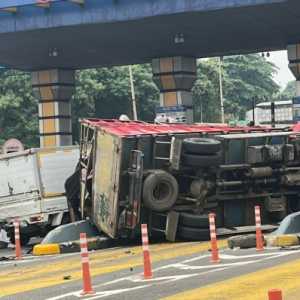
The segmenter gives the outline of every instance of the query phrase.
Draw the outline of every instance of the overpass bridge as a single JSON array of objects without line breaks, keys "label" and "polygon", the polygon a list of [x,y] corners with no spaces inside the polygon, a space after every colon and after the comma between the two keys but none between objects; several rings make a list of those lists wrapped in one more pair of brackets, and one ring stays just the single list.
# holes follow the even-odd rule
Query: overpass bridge
[{"label": "overpass bridge", "polygon": [[[92,67],[134,64],[152,62],[155,81],[161,91],[160,102],[162,112],[180,115],[191,122],[192,102],[190,91],[196,76],[196,62],[195,58],[284,49],[288,47],[292,71],[300,80],[300,47],[298,43],[300,39],[300,0],[294,0],[0,0],[0,64],[12,68],[32,71],[33,87],[40,100],[40,129],[42,146],[61,145],[71,143],[70,98],[74,89],[74,70]],[[300,84],[297,92],[300,96]]]}]

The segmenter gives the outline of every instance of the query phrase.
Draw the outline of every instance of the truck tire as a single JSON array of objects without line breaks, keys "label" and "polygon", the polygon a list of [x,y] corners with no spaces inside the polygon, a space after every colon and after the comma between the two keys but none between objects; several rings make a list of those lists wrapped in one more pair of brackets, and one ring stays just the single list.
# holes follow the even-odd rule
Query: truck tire
[{"label": "truck tire", "polygon": [[183,148],[187,153],[196,154],[214,154],[220,151],[221,149],[221,145],[220,141],[214,139],[208,138],[188,138],[183,140]]},{"label": "truck tire", "polygon": [[[197,214],[185,213],[181,213],[179,219],[179,224],[183,226],[190,227],[199,228],[203,228],[208,229],[209,227],[209,223],[208,214],[200,214],[202,215]],[[217,216],[216,220],[216,226],[219,227],[220,227],[221,222],[221,218]]]},{"label": "truck tire", "polygon": [[217,166],[221,164],[221,155],[220,153],[216,153],[211,155],[201,155],[189,154],[185,153],[187,154],[183,154],[182,158],[183,164],[193,167],[204,167]]},{"label": "truck tire", "polygon": [[209,229],[197,228],[187,227],[183,226],[179,226],[178,229],[177,233],[177,237],[185,240],[189,240],[204,241],[209,240],[210,236],[210,234]]},{"label": "truck tire", "polygon": [[154,211],[163,212],[169,210],[175,203],[177,199],[178,195],[178,184],[176,179],[170,174],[164,171],[154,172],[147,176],[143,184],[143,202],[146,207]]}]

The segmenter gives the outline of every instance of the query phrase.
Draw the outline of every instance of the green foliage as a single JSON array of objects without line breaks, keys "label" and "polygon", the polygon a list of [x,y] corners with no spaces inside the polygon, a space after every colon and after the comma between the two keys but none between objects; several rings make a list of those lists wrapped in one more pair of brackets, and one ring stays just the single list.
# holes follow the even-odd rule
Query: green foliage
[{"label": "green foliage", "polygon": [[[276,71],[275,66],[267,61],[259,55],[255,54],[250,55],[245,55],[231,56],[224,58],[222,65],[222,70],[224,101],[225,114],[227,120],[234,119],[244,119],[246,111],[252,108],[253,101],[260,102],[271,100],[273,96],[279,92],[279,86],[273,81],[273,76]],[[202,118],[203,122],[220,122],[220,99],[219,76],[219,59],[212,58],[210,59],[200,60],[198,64],[198,78],[193,89],[193,94],[195,105],[195,117],[196,121],[201,121],[201,104],[202,106]]]},{"label": "green foliage", "polygon": [[[115,67],[111,68],[91,69],[77,72],[76,81],[76,92],[73,98],[73,127],[74,141],[78,140],[78,134],[79,128],[78,123],[78,119],[86,117],[109,118],[118,118],[122,114],[126,114],[132,119],[132,114],[131,95],[129,77],[129,71],[128,67]],[[138,115],[139,119],[146,121],[153,121],[155,108],[158,105],[159,93],[152,79],[152,75],[150,65],[137,65],[132,67],[134,82]]]},{"label": "green foliage", "polygon": [[224,86],[225,108],[225,112],[238,118],[244,118],[246,111],[252,108],[253,99],[257,102],[269,101],[273,96],[275,94],[279,92],[279,86],[273,81],[273,76],[276,72],[275,66],[263,57],[257,54],[253,54],[249,55],[241,55],[228,57],[224,59]]},{"label": "green foliage", "polygon": [[7,139],[12,138],[20,139],[26,146],[39,146],[38,127],[38,101],[33,97],[32,93],[30,75],[15,71],[2,71],[0,74],[0,145]]},{"label": "green foliage", "polygon": [[285,100],[292,100],[295,96],[296,98],[296,81],[290,81],[287,85],[285,89],[281,92],[280,97],[280,99]]},{"label": "green foliage", "polygon": [[207,60],[202,60],[198,61],[197,70],[197,79],[192,90],[193,95],[194,107],[194,113],[195,121],[202,122],[219,122],[220,118],[220,107],[219,84],[219,75],[218,66],[215,59],[209,59]]},{"label": "green foliage", "polygon": [[[78,134],[79,130],[78,119],[86,117],[109,118],[117,118],[122,114],[128,114],[132,119],[131,102],[131,97],[128,67],[119,67],[83,70],[76,73],[76,90],[72,101],[74,141],[78,141]],[[277,69],[259,55],[227,56],[223,62],[223,80],[226,120],[243,118],[246,110],[251,108],[253,98],[257,101],[266,101],[279,95],[279,88],[272,78]],[[29,74],[13,71],[1,71],[0,76],[0,144],[8,138],[15,137],[23,141],[27,147],[39,146],[38,134],[38,116],[37,112],[38,102],[32,95],[31,83]],[[198,76],[192,91],[194,100],[195,112],[195,120],[206,122],[220,122],[219,69],[217,58],[198,60]],[[159,103],[159,93],[152,79],[151,67],[147,64],[133,66],[133,73],[139,119],[146,121],[153,121],[155,108]],[[293,92],[292,87],[288,87],[282,94],[287,95]]]}]

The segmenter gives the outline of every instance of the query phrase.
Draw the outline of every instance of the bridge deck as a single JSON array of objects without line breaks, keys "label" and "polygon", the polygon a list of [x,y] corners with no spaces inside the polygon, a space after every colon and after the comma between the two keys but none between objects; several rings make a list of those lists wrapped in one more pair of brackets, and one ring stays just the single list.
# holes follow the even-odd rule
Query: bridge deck
[{"label": "bridge deck", "polygon": [[[202,57],[267,50],[284,49],[288,43],[300,41],[300,2],[295,0],[182,0],[85,0],[83,5],[77,5],[71,0],[51,0],[49,9],[36,6],[37,0],[0,0],[0,64],[23,69],[40,69],[57,67],[68,68],[83,68],[95,66],[120,65],[148,62],[152,58],[173,55],[186,55]],[[176,44],[174,39],[177,34],[184,34],[184,43]],[[53,49],[57,50],[58,56],[50,57]],[[16,13],[10,13],[6,10],[15,9]]]}]

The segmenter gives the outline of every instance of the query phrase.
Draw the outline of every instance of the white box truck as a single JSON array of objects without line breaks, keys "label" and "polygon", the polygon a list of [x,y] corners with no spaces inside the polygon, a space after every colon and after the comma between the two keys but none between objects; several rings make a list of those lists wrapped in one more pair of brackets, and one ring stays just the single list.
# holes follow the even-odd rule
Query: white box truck
[{"label": "white box truck", "polygon": [[40,149],[31,149],[24,151],[0,156],[0,224],[5,227],[12,242],[14,242],[13,225],[13,220],[17,217],[20,221],[21,239],[21,243],[25,244],[34,236],[42,235],[53,228],[62,224],[68,219],[68,206],[64,186],[66,180],[74,171],[79,158],[79,148],[75,146],[63,147]]}]

